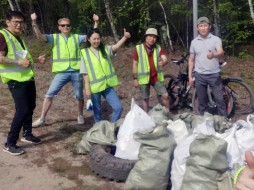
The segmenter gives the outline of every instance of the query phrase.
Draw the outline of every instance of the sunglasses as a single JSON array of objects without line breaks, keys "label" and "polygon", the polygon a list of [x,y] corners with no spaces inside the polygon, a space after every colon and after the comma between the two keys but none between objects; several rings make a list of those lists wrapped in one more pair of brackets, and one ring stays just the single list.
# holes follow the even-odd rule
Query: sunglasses
[{"label": "sunglasses", "polygon": [[65,27],[71,27],[71,25],[69,24],[61,24],[58,26]]}]

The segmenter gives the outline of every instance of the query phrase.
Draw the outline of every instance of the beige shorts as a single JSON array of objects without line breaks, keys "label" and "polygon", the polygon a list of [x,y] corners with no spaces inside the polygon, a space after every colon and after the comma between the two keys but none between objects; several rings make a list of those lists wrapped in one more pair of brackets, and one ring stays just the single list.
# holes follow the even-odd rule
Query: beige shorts
[{"label": "beige shorts", "polygon": [[150,93],[150,86],[154,86],[153,87],[156,91],[158,95],[162,95],[166,93],[167,93],[167,92],[166,88],[162,82],[158,81],[154,84],[147,84],[139,85],[140,90],[142,95],[142,99],[149,99]]}]

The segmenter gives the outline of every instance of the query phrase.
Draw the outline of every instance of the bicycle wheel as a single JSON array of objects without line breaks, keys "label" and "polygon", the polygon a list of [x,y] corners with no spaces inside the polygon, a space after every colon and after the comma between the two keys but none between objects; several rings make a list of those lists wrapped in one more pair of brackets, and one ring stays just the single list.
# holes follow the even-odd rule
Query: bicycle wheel
[{"label": "bicycle wheel", "polygon": [[[231,95],[230,91],[229,91],[225,88],[223,88],[223,96],[226,106],[227,115],[230,116],[232,113],[234,105],[233,97]],[[200,113],[198,109],[198,99],[196,89],[195,89],[193,94],[192,105],[193,105],[193,109],[194,113],[198,114],[199,116],[200,114]],[[215,105],[210,105],[210,102],[208,102],[208,112],[212,114],[217,114],[217,110]]]},{"label": "bicycle wheel", "polygon": [[170,101],[170,109],[171,109],[177,106],[179,101],[179,96],[180,88],[181,88],[177,82],[177,78],[171,75],[165,75],[164,78],[164,83],[166,87],[167,91],[169,95]]},{"label": "bicycle wheel", "polygon": [[165,78],[164,83],[166,87],[167,91],[169,95],[170,101],[170,109],[173,109],[177,107],[188,107],[191,105],[192,99],[190,94],[188,91],[188,94],[184,94],[186,91],[186,86],[185,82],[187,82],[187,80],[181,80],[171,75],[165,75],[164,78]]},{"label": "bicycle wheel", "polygon": [[253,106],[253,100],[254,96],[253,92],[249,86],[245,83],[242,81],[236,78],[226,78],[228,79],[223,79],[225,88],[232,94],[234,102],[234,113],[239,114],[246,114],[252,112]]}]

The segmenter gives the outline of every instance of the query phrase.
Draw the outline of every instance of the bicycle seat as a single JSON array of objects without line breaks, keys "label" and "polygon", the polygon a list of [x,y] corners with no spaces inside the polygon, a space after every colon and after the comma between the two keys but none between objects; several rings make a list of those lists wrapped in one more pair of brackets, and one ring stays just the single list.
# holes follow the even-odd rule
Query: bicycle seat
[{"label": "bicycle seat", "polygon": [[176,64],[177,62],[178,64],[178,60],[176,59],[171,59],[171,62]]},{"label": "bicycle seat", "polygon": [[221,68],[225,66],[227,64],[226,60],[225,62],[219,62],[219,64]]},{"label": "bicycle seat", "polygon": [[171,62],[177,65],[179,65],[183,62],[181,60],[173,59],[171,59]]}]

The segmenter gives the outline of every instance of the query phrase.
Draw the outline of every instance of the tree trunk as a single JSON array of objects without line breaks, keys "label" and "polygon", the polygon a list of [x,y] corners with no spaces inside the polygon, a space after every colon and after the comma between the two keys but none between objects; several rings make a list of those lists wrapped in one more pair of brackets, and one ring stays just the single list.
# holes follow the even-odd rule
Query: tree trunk
[{"label": "tree trunk", "polygon": [[19,4],[18,0],[15,0],[15,3],[18,11],[22,12]]},{"label": "tree trunk", "polygon": [[12,11],[16,10],[22,12],[19,4],[18,0],[8,0],[10,7]]},{"label": "tree trunk", "polygon": [[8,0],[11,10],[14,11],[15,9],[15,7],[12,1],[13,0]]},{"label": "tree trunk", "polygon": [[169,32],[169,26],[167,21],[167,17],[165,11],[165,10],[161,2],[159,1],[161,0],[158,0],[159,3],[163,11],[165,23],[166,25],[166,32],[170,47],[171,51],[174,51],[171,39]]},{"label": "tree trunk", "polygon": [[213,0],[213,6],[214,18],[214,22],[215,34],[216,36],[220,36],[220,31],[219,24],[218,19],[219,21],[218,17],[219,19],[218,9],[217,11],[218,4],[217,0]]},{"label": "tree trunk", "polygon": [[39,2],[37,2],[39,13],[41,20],[40,19],[41,26],[41,30],[44,34],[45,32],[45,27],[44,18],[43,20],[44,16],[42,10],[42,8]]},{"label": "tree trunk", "polygon": [[119,41],[119,36],[117,34],[113,21],[112,13],[109,5],[109,1],[107,0],[103,0],[105,5],[106,11],[107,16],[110,24],[113,35],[116,42]]},{"label": "tree trunk", "polygon": [[253,7],[252,0],[248,0],[250,11],[251,16],[252,20],[253,25],[254,23],[254,16]]}]

